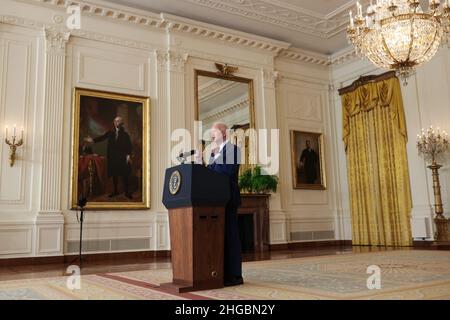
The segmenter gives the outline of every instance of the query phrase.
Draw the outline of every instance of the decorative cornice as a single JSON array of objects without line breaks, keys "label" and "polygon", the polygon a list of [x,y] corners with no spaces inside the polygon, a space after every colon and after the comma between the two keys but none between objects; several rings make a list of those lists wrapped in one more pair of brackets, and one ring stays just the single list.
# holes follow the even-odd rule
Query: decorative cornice
[{"label": "decorative cornice", "polygon": [[278,27],[296,31],[326,39],[330,38],[346,29],[348,21],[348,12],[350,8],[354,3],[350,1],[328,14],[319,14],[303,8],[299,6],[290,4],[276,0],[184,0],[184,1],[237,16],[243,17],[267,24],[268,23]]},{"label": "decorative cornice", "polygon": [[223,41],[232,44],[268,51],[276,55],[281,51],[290,47],[289,43],[253,35],[229,29],[200,22],[163,13],[161,16],[166,23],[167,27],[167,30],[177,32],[187,33],[196,36]]},{"label": "decorative cornice", "polygon": [[[336,54],[329,56],[296,48],[289,48],[291,44],[262,37],[198,22],[165,14],[156,15],[150,12],[109,4],[105,7],[105,3],[96,0],[87,1],[73,0],[19,0],[28,3],[41,4],[50,7],[64,9],[70,5],[77,4],[81,6],[82,14],[101,17],[107,19],[112,19],[126,23],[131,23],[143,27],[186,33],[196,36],[219,40],[232,43],[238,46],[243,46],[268,51],[279,57],[293,61],[325,66],[340,64],[356,58],[356,54],[352,50],[346,49]],[[138,49],[150,50],[156,46],[149,43],[121,38],[80,29],[82,30],[71,30],[71,35],[82,38],[105,42]],[[49,25],[41,22],[8,15],[0,15],[0,23],[20,26],[38,30],[42,30]],[[225,58],[220,62],[250,67],[258,67],[252,63],[234,59]],[[217,56],[212,56],[199,51],[192,50],[188,54],[215,61],[219,61]],[[97,1],[97,4],[91,3]]]},{"label": "decorative cornice", "polygon": [[355,60],[358,56],[357,51],[356,53],[355,48],[350,46],[333,55],[330,56],[330,64],[333,65],[338,65]]},{"label": "decorative cornice", "polygon": [[33,3],[37,3],[55,8],[64,9],[71,5],[80,5],[80,10],[83,15],[96,16],[107,19],[111,19],[126,23],[130,23],[140,27],[149,28],[185,33],[192,35],[225,42],[239,46],[243,46],[271,52],[276,55],[282,50],[288,48],[291,44],[284,42],[275,40],[204,23],[167,14],[162,13],[159,15],[146,11],[129,8],[111,4],[106,5],[104,2],[93,0],[88,1],[74,0],[21,0],[22,2]]},{"label": "decorative cornice", "polygon": [[21,17],[19,17],[8,15],[0,15],[0,23],[24,27],[26,28],[30,28],[36,30],[41,30],[44,28],[45,24],[37,21],[35,20],[25,19]]},{"label": "decorative cornice", "polygon": [[316,53],[296,48],[291,48],[286,50],[285,50],[280,53],[279,57],[285,58],[291,60],[307,63],[315,64],[318,65],[327,66],[331,64],[330,58],[329,56]]}]

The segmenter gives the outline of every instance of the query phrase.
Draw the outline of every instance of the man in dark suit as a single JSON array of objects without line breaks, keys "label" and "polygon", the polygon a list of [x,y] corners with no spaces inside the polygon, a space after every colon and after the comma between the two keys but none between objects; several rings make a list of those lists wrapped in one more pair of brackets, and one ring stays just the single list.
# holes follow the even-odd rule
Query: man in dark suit
[{"label": "man in dark suit", "polygon": [[306,147],[302,152],[301,156],[300,157],[300,169],[304,169],[307,184],[314,184],[317,178],[317,174],[318,156],[316,152],[311,148],[311,143],[308,139],[306,142]]},{"label": "man in dark suit", "polygon": [[242,272],[241,243],[240,243],[237,210],[241,203],[240,193],[238,183],[238,175],[240,163],[240,149],[235,145],[230,143],[227,137],[227,126],[222,123],[216,123],[211,127],[212,149],[212,153],[208,163],[208,168],[217,172],[228,176],[230,185],[230,199],[226,206],[225,215],[225,233],[224,264],[224,286],[238,285],[243,283]]},{"label": "man in dark suit", "polygon": [[129,134],[125,132],[123,120],[121,117],[116,117],[113,122],[115,128],[96,138],[87,137],[84,141],[91,143],[95,143],[107,140],[107,166],[108,176],[113,178],[113,192],[109,196],[110,198],[118,195],[118,177],[122,177],[125,196],[130,199],[132,199],[132,195],[129,191],[129,176],[131,172],[131,164],[130,166],[132,147],[131,140]]}]

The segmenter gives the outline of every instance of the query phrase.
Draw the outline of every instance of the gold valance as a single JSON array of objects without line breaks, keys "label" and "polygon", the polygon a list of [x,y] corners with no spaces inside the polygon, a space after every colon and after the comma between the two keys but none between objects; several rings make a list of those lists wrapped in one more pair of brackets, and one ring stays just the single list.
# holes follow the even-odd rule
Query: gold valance
[{"label": "gold valance", "polygon": [[377,106],[389,108],[389,112],[400,133],[407,139],[407,134],[400,85],[399,81],[394,72],[390,72],[377,76],[362,77],[349,86],[345,88],[340,89],[339,92],[342,96],[343,110],[343,138],[346,152],[348,147],[349,125],[349,119],[362,112],[368,112],[372,110]]}]

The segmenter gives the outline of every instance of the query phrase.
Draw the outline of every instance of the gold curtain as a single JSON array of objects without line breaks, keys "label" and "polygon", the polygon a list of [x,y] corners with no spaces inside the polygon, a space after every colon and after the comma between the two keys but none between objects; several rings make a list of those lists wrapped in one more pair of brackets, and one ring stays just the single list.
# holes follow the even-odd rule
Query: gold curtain
[{"label": "gold curtain", "polygon": [[395,77],[391,77],[382,80],[356,83],[351,87],[352,91],[346,90],[340,91],[343,109],[343,139],[346,150],[352,225],[352,240],[354,245],[369,245],[408,246],[412,245],[412,237],[410,221],[410,216],[412,205],[406,147],[407,135],[403,105],[399,80]]}]

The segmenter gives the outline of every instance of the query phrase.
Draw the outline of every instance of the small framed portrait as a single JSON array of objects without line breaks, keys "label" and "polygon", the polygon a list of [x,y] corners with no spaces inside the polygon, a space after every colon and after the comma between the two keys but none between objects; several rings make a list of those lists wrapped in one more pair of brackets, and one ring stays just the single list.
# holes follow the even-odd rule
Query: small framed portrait
[{"label": "small framed portrait", "polygon": [[146,209],[150,207],[149,198],[150,193],[149,186],[149,143],[150,105],[149,98],[75,88],[73,102],[73,120],[72,137],[73,145],[72,160],[71,203],[72,209],[76,208],[79,201],[84,198],[87,200],[86,209],[100,210],[121,209]]},{"label": "small framed portrait", "polygon": [[292,165],[293,185],[293,189],[303,189],[326,190],[326,185],[325,162],[324,153],[323,134],[319,133],[306,132],[302,131],[291,130],[290,132]]}]

